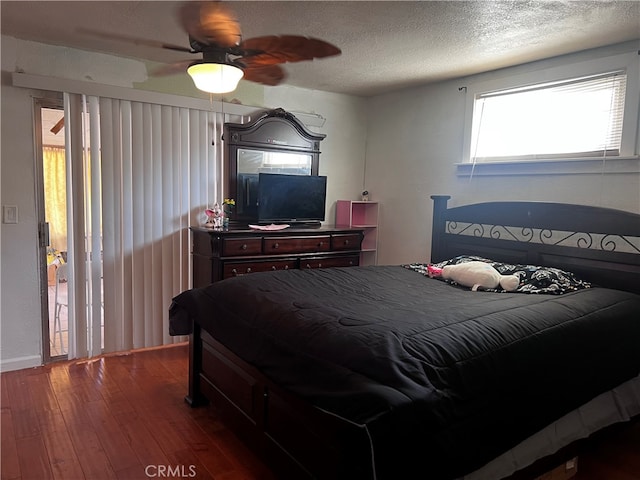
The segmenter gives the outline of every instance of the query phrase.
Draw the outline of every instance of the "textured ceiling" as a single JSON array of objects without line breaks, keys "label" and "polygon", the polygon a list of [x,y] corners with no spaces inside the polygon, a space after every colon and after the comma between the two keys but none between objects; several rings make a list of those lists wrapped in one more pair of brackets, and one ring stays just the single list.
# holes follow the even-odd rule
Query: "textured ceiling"
[{"label": "textured ceiling", "polygon": [[[285,65],[288,76],[286,84],[313,89],[368,96],[410,86],[473,74],[559,55],[640,38],[640,2],[636,1],[529,1],[345,1],[341,2],[313,1],[247,1],[229,2],[237,13],[245,39],[268,34],[298,34],[322,38],[340,47],[344,53],[338,57]],[[3,1],[1,5],[1,34],[35,41],[166,63],[193,58],[189,54],[92,37],[79,33],[79,28],[139,37],[187,46],[188,40],[175,17],[177,1],[66,1]]]}]

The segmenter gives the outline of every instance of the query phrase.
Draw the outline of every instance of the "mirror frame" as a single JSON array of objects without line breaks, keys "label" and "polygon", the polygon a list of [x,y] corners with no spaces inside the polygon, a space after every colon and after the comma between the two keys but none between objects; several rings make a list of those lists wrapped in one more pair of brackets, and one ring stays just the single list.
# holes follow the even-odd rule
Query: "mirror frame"
[{"label": "mirror frame", "polygon": [[[320,149],[320,143],[327,135],[310,132],[292,113],[280,108],[263,112],[254,120],[243,124],[235,123],[224,123],[225,154],[227,178],[226,197],[236,199],[245,192],[238,192],[237,184],[238,166],[238,149],[248,149],[267,152],[301,153],[311,155],[311,175],[318,176]],[[230,224],[235,225],[244,225],[257,221],[256,217],[249,215],[236,213]]]}]

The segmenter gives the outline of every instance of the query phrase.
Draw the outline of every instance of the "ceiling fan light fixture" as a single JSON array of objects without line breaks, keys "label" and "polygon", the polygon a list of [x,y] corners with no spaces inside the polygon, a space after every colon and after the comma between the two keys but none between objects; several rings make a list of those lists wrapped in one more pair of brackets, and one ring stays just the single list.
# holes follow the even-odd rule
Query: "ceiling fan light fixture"
[{"label": "ceiling fan light fixture", "polygon": [[196,87],[200,90],[211,93],[227,93],[236,89],[238,84],[244,73],[242,69],[232,65],[221,63],[197,63],[188,67],[187,71],[193,80]]}]

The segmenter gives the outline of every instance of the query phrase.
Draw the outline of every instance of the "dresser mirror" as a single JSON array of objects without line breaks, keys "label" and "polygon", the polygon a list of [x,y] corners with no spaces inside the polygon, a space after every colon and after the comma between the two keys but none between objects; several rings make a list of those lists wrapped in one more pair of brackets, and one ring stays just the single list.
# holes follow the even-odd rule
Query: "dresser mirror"
[{"label": "dresser mirror", "polygon": [[267,151],[239,148],[237,151],[237,166],[238,173],[280,173],[300,175],[311,175],[312,171],[312,156],[307,154],[273,151]]},{"label": "dresser mirror", "polygon": [[274,173],[296,175],[318,175],[319,151],[320,142],[326,135],[309,132],[303,124],[292,114],[281,109],[274,109],[259,116],[254,120],[244,124],[226,123],[224,127],[225,150],[228,176],[225,197],[234,199],[236,203],[232,226],[244,226],[248,223],[255,222],[258,216],[258,179],[260,173]]}]

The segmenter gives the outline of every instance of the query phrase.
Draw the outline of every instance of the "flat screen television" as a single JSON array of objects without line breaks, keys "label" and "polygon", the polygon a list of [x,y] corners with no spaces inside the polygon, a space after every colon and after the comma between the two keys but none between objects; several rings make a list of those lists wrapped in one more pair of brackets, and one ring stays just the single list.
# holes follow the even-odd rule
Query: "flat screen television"
[{"label": "flat screen television", "polygon": [[306,223],[317,224],[325,219],[326,187],[327,176],[275,174],[260,173],[258,184],[258,222],[262,224],[275,223]]}]

